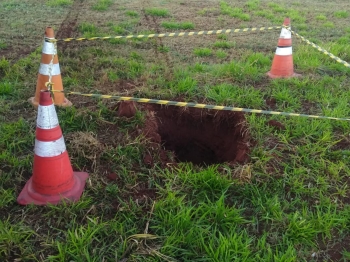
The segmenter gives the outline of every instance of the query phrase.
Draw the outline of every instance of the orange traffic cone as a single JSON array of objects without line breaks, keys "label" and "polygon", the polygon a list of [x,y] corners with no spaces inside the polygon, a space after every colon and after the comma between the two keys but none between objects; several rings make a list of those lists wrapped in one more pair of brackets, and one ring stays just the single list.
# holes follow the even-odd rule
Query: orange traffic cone
[{"label": "orange traffic cone", "polygon": [[[278,41],[278,45],[276,51],[272,64],[271,70],[266,74],[271,78],[286,78],[300,76],[300,75],[295,73],[294,70],[292,51],[292,42],[291,33],[287,28],[282,28],[280,36]],[[283,25],[290,28],[290,18],[285,18]]]},{"label": "orange traffic cone", "polygon": [[[35,96],[29,99],[29,101],[33,106],[38,107],[39,102],[40,98],[40,93],[43,89],[47,90],[45,83],[49,82],[50,65],[53,55],[55,55],[53,60],[51,70],[52,80],[54,90],[63,91],[63,87],[60,69],[58,58],[55,47],[55,44],[50,42],[45,41],[45,39],[54,39],[54,32],[51,27],[47,27],[45,31],[45,35],[43,44],[42,53],[41,63],[39,69]],[[54,96],[54,104],[58,106],[70,106],[73,104],[65,97],[64,93],[57,92]]]},{"label": "orange traffic cone", "polygon": [[28,181],[16,201],[22,205],[33,204],[37,205],[56,204],[60,203],[62,200],[75,201],[79,200],[84,188],[86,179],[88,178],[88,174],[84,172],[73,172],[62,134],[55,108],[49,91],[42,91],[40,94],[40,102],[38,108],[36,135],[34,154],[33,176]]}]

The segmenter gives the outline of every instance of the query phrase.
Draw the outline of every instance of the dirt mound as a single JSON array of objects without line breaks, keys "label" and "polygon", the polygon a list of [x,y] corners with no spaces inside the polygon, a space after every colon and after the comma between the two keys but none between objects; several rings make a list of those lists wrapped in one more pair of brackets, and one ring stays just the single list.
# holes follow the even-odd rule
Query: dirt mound
[{"label": "dirt mound", "polygon": [[135,102],[131,101],[121,101],[118,108],[117,115],[120,117],[125,117],[130,118],[134,116],[136,112],[136,106]]}]

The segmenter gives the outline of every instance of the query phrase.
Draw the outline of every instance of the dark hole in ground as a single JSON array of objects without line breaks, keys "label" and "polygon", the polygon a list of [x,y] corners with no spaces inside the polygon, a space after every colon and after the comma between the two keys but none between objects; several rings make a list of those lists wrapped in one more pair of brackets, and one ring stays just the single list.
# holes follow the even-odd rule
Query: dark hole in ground
[{"label": "dark hole in ground", "polygon": [[185,108],[173,106],[147,105],[149,112],[146,124],[147,136],[151,138],[154,142],[161,142],[165,149],[175,152],[177,162],[191,162],[198,165],[208,165],[226,162],[235,163],[243,163],[248,159],[249,147],[249,135],[246,124],[244,114],[237,112],[220,111],[191,108]]}]

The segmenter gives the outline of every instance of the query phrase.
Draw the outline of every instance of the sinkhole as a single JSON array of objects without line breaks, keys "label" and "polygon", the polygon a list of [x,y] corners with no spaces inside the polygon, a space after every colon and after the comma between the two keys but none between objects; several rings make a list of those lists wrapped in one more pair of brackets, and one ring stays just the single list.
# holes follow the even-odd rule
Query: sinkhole
[{"label": "sinkhole", "polygon": [[249,146],[249,139],[250,137],[245,119],[244,114],[240,112],[235,112],[211,110],[192,108],[187,108],[172,106],[150,105],[148,109],[152,116],[148,120],[149,131],[148,136],[160,143],[166,150],[173,151],[177,162],[191,162],[197,165],[208,165],[228,162],[231,163],[243,163],[248,160]]}]

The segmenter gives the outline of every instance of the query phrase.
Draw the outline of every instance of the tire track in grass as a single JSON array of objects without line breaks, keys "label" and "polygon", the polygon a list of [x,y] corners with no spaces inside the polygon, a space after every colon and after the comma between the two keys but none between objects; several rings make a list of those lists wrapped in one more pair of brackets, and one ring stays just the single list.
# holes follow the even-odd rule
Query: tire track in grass
[{"label": "tire track in grass", "polygon": [[[61,24],[57,32],[56,33],[56,39],[62,39],[66,38],[75,37],[77,36],[77,23],[79,16],[83,12],[81,12],[83,5],[84,0],[75,0],[63,22]],[[77,44],[76,43],[61,43],[61,50],[64,51],[67,49],[68,45],[69,44],[69,46],[73,47]]]},{"label": "tire track in grass", "polygon": [[[171,61],[169,54],[166,52],[160,52],[159,49],[160,49],[164,50],[165,48],[162,38],[157,38],[155,43],[154,50],[157,60],[159,60],[159,53],[161,53],[166,63],[168,69],[172,68],[173,64]],[[147,14],[145,10],[145,2],[143,2],[142,13],[148,25],[152,26],[156,32],[158,34],[162,33],[159,27],[159,25],[156,18]],[[152,19],[149,18],[151,17]]]}]

